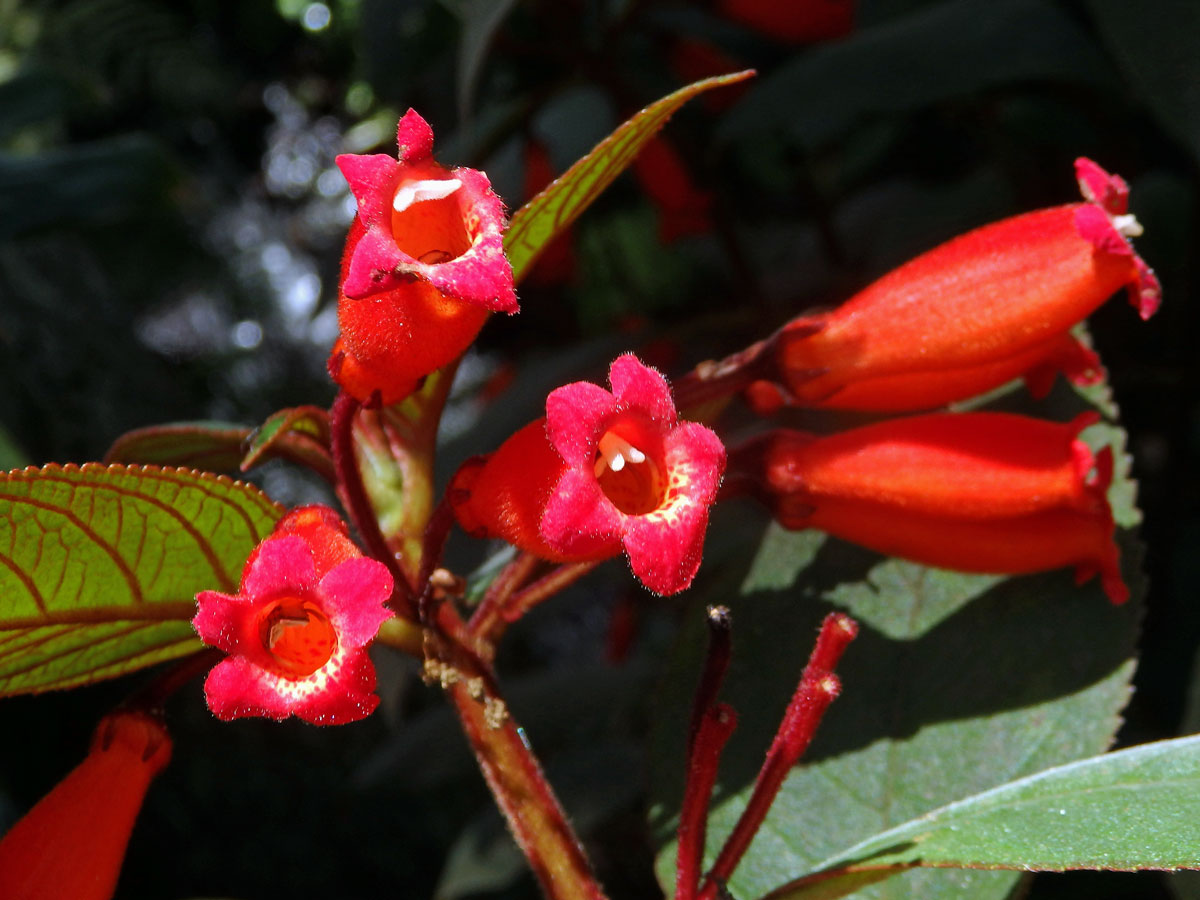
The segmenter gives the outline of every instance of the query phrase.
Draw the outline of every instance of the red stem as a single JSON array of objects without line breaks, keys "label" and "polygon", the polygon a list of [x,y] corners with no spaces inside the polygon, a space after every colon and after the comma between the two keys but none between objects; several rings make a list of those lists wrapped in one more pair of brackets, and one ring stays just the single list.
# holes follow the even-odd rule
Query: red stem
[{"label": "red stem", "polygon": [[705,662],[694,700],[688,738],[686,777],[677,836],[676,900],[696,900],[707,830],[707,812],[723,748],[736,725],[736,713],[731,707],[716,700],[728,666],[731,652],[731,621],[727,607],[709,607],[707,613],[710,632]]},{"label": "red stem", "polygon": [[840,683],[832,670],[849,644],[857,634],[858,626],[849,616],[833,612],[825,618],[814,649],[758,775],[747,806],[727,839],[706,879],[699,895],[702,900],[715,900],[719,890],[730,878],[762,824],[789,771],[807,748],[825,712],[840,690]]},{"label": "red stem", "polygon": [[562,564],[524,589],[512,592],[503,600],[489,604],[485,610],[483,603],[471,619],[470,630],[481,641],[494,645],[509,625],[516,621],[534,606],[552,596],[590,572],[600,562],[589,561]]}]

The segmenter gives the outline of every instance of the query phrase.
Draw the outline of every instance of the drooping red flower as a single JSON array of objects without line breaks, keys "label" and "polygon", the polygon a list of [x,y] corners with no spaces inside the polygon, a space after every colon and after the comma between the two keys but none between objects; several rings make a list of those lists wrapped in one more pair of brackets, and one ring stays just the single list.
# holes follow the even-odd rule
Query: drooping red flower
[{"label": "drooping red flower", "polygon": [[779,523],[791,529],[816,528],[883,553],[960,571],[1018,574],[1074,566],[1080,582],[1099,572],[1104,590],[1115,604],[1129,597],[1120,573],[1113,518],[1106,497],[1114,466],[1110,447],[1095,455],[1076,435],[1099,417],[1088,413],[1065,425],[1003,413],[930,414],[883,422],[820,438],[794,431],[778,430],[749,443],[734,453],[731,478],[748,487],[772,508]]},{"label": "drooping red flower", "polygon": [[105,717],[94,732],[88,756],[26,814],[0,839],[0,897],[27,900],[108,900],[113,896],[131,833],[151,780],[168,764],[173,745],[162,721],[146,713],[126,710]]},{"label": "drooping red flower", "polygon": [[383,154],[338,156],[337,161],[358,203],[358,212],[347,239],[341,271],[338,312],[340,336],[330,357],[330,374],[347,391],[365,403],[377,391],[383,403],[394,403],[413,391],[422,377],[456,359],[470,345],[490,311],[517,312],[511,267],[503,253],[504,209],[483,172],[465,168],[446,169],[432,158],[433,134],[427,122],[411,109],[398,124],[398,159]]},{"label": "drooping red flower", "polygon": [[786,325],[774,338],[778,381],[786,388],[784,399],[803,406],[874,411],[898,411],[930,408],[980,393],[1021,375],[1030,375],[1044,389],[1051,371],[1061,369],[1078,382],[1096,378],[1098,361],[1068,333],[1123,285],[1143,319],[1153,315],[1162,294],[1156,277],[1127,240],[1141,230],[1127,210],[1128,188],[1120,177],[1110,175],[1084,158],[1076,162],[1077,177],[1086,201],[1016,216],[964,234],[891,271],[829,314],[802,317]]},{"label": "drooping red flower", "polygon": [[197,595],[198,611],[192,623],[203,641],[229,653],[206,677],[205,692],[210,710],[223,721],[246,716],[264,716],[280,720],[294,714],[313,724],[340,724],[364,718],[377,707],[374,669],[365,648],[392,613],[385,606],[394,584],[384,564],[361,556],[346,534],[345,526],[330,509],[308,506],[292,512],[281,521],[272,536],[260,543],[247,561],[237,596],[206,590]]},{"label": "drooping red flower", "polygon": [[491,455],[467,463],[453,479],[450,495],[459,524],[472,535],[502,537],[520,548],[553,561],[601,560],[625,552],[635,575],[648,589],[664,595],[688,588],[700,564],[709,508],[716,495],[725,463],[724,447],[712,431],[698,424],[679,421],[667,380],[628,353],[614,361],[608,374],[612,392],[584,381],[558,388],[548,396],[546,418],[526,425]]}]

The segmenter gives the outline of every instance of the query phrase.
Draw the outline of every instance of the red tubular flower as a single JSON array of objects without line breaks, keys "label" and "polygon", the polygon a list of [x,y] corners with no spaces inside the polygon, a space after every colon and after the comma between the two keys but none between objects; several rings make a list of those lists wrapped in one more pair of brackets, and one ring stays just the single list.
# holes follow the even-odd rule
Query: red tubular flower
[{"label": "red tubular flower", "polygon": [[107,900],[113,896],[129,839],[150,781],[168,764],[173,744],[161,721],[143,712],[123,711],[105,717],[95,731],[87,757],[0,839],[0,897],[27,900]]},{"label": "red tubular flower", "polygon": [[1109,175],[1093,163],[1082,158],[1075,165],[1085,202],[1033,212],[979,228],[929,251],[879,279],[831,313],[794,319],[775,336],[779,378],[799,406],[891,411],[929,408],[974,395],[1028,372],[1043,387],[1050,372],[1059,367],[1078,381],[1095,377],[1098,367],[1094,356],[1074,343],[1067,333],[1123,285],[1144,319],[1158,307],[1161,293],[1157,279],[1126,239],[1141,230],[1127,210],[1128,188],[1120,177]]},{"label": "red tubular flower", "polygon": [[517,312],[512,270],[503,252],[504,211],[484,172],[463,168],[446,169],[432,158],[433,134],[426,121],[410,109],[398,124],[398,159],[383,154],[338,156],[337,161],[358,203],[358,213],[349,233],[343,258],[338,311],[341,333],[330,359],[330,374],[347,391],[365,403],[377,391],[383,403],[397,402],[412,391],[424,376],[457,358],[474,339],[490,311]]},{"label": "red tubular flower", "polygon": [[211,670],[204,686],[209,709],[222,720],[261,715],[281,720],[292,714],[315,724],[340,724],[364,718],[376,708],[375,673],[365,648],[392,613],[383,606],[392,593],[393,581],[383,563],[362,557],[347,536],[345,526],[330,509],[308,506],[292,512],[279,523],[274,534],[257,546],[244,567],[239,595],[232,596],[208,590],[196,595],[199,609],[192,622],[202,640],[231,654]]},{"label": "red tubular flower", "polygon": [[725,461],[724,447],[713,432],[698,424],[679,421],[667,381],[628,353],[613,362],[608,375],[612,392],[583,381],[558,388],[548,396],[546,418],[526,425],[490,456],[467,463],[455,476],[449,493],[459,524],[472,535],[503,537],[522,549],[553,561],[602,560],[625,552],[635,575],[648,589],[664,595],[688,588],[700,563],[709,507],[716,495]]},{"label": "red tubular flower", "polygon": [[1113,520],[1106,496],[1114,468],[1110,447],[1095,456],[1076,435],[1099,418],[1090,413],[1064,425],[1004,413],[930,414],[888,421],[821,438],[790,431],[773,432],[739,450],[733,467],[772,508],[781,524],[791,529],[816,528],[883,553],[960,571],[1020,574],[1074,565],[1079,582],[1099,572],[1104,590],[1115,604],[1129,597],[1120,575]]}]

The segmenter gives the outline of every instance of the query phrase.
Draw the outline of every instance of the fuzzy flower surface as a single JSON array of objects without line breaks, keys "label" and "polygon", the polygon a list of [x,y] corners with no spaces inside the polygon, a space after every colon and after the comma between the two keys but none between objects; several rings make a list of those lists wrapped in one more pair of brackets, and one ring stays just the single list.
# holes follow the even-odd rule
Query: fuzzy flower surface
[{"label": "fuzzy flower surface", "polygon": [[1114,522],[1106,495],[1114,472],[1111,447],[1094,454],[1077,435],[1099,417],[1089,413],[1063,424],[1003,413],[929,414],[882,422],[823,437],[783,429],[744,444],[734,455],[733,476],[773,508],[778,522],[791,529],[816,528],[882,553],[959,571],[1018,574],[1073,566],[1080,582],[1098,573],[1105,592],[1115,604],[1129,597],[1120,570]]},{"label": "fuzzy flower surface", "polygon": [[614,361],[609,372],[611,391],[585,381],[562,386],[547,396],[547,416],[524,427],[489,456],[467,464],[455,477],[450,494],[459,523],[471,534],[501,537],[527,551],[554,561],[601,560],[624,552],[636,577],[651,591],[667,595],[689,587],[700,564],[709,510],[719,487],[725,463],[725,448],[717,436],[703,425],[679,420],[666,378],[628,353]]},{"label": "fuzzy flower surface", "polygon": [[1162,291],[1154,274],[1129,242],[1142,228],[1127,210],[1128,185],[1082,157],[1076,163],[1076,176],[1085,201],[1032,212],[975,229],[925,253],[880,278],[830,313],[799,318],[786,325],[774,338],[779,390],[775,395],[757,385],[750,398],[756,407],[784,403],[813,407],[898,412],[932,408],[985,391],[1024,375],[1036,394],[1045,391],[1058,370],[1078,383],[1095,382],[1101,375],[1098,359],[1069,332],[1123,286],[1143,319],[1158,308]]},{"label": "fuzzy flower surface", "polygon": [[340,336],[330,357],[330,374],[346,390],[365,402],[377,391],[384,403],[396,402],[411,393],[421,378],[458,357],[475,337],[490,311],[514,313],[518,310],[511,267],[503,253],[504,209],[484,172],[466,168],[445,168],[433,158],[433,133],[426,120],[410,109],[397,125],[398,154],[339,155],[337,162],[359,206],[347,239],[341,270],[338,311]]},{"label": "fuzzy flower surface", "polygon": [[161,720],[142,712],[127,710],[108,715],[96,728],[87,757],[5,833],[0,843],[0,897],[28,900],[109,900],[115,892],[127,845],[150,783],[171,759],[172,742]]},{"label": "fuzzy flower surface", "polygon": [[393,590],[392,578],[383,563],[360,556],[331,509],[309,507],[289,513],[271,536],[258,545],[247,562],[237,596],[207,590],[197,595],[198,611],[192,623],[203,641],[230,654],[211,670],[204,685],[209,709],[222,720],[259,715],[280,720],[293,714],[313,724],[342,724],[367,717],[376,707],[375,672],[365,648],[392,613],[384,605]]}]

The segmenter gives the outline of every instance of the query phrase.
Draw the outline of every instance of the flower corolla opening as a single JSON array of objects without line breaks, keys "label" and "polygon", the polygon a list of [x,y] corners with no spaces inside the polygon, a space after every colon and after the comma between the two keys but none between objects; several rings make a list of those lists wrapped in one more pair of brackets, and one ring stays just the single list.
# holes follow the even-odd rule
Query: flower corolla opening
[{"label": "flower corolla opening", "polygon": [[433,159],[433,131],[421,116],[410,109],[397,125],[398,154],[341,155],[336,160],[357,201],[358,211],[347,238],[341,270],[338,312],[340,335],[329,360],[330,375],[347,391],[366,403],[376,396],[384,403],[396,403],[413,391],[422,377],[456,359],[474,339],[490,312],[514,313],[518,310],[511,267],[503,252],[504,208],[483,171],[464,168],[446,168]]},{"label": "flower corolla opening", "polygon": [[688,588],[699,566],[710,505],[714,502],[726,461],[724,447],[713,431],[695,423],[679,421],[666,379],[628,353],[614,361],[610,369],[611,392],[586,381],[559,387],[547,397],[547,418],[524,427],[488,457],[467,464],[455,477],[450,494],[457,519],[467,531],[480,536],[499,536],[529,552],[554,561],[601,560],[624,552],[636,577],[651,591],[667,595]]},{"label": "flower corolla opening", "polygon": [[338,724],[363,718],[377,707],[374,670],[365,649],[391,613],[384,605],[392,593],[393,579],[383,563],[360,556],[346,535],[344,526],[324,507],[310,507],[295,511],[279,523],[274,534],[259,544],[246,564],[237,596],[207,590],[197,595],[198,611],[192,622],[203,641],[230,654],[210,672],[204,687],[209,708],[222,720],[254,715],[282,719],[293,714],[315,724]]}]

